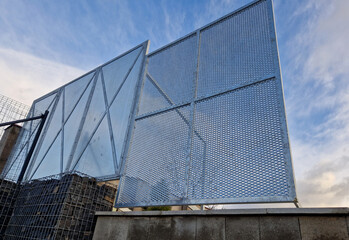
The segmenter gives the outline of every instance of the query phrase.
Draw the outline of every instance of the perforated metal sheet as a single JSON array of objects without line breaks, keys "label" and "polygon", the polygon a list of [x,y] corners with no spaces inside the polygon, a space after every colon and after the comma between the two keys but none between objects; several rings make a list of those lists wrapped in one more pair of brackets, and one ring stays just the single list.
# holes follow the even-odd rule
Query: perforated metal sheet
[{"label": "perforated metal sheet", "polygon": [[[255,197],[286,196],[290,193],[287,184],[287,171],[285,167],[285,157],[283,153],[283,144],[281,126],[278,110],[276,79],[269,80],[197,102],[195,112],[195,129],[202,140],[197,138],[193,140],[191,164],[189,175],[188,198],[193,199],[241,198]],[[201,148],[205,143],[205,149]]]},{"label": "perforated metal sheet", "polygon": [[[135,103],[137,86],[141,83],[145,56],[148,50],[148,41],[139,45],[120,56],[100,66],[81,77],[34,101],[32,108],[36,111],[36,115],[49,110],[49,114],[25,175],[25,181],[68,172],[77,171],[87,174],[100,180],[118,179],[122,160],[121,156],[124,149]],[[21,144],[28,147],[28,136],[35,136],[36,128],[28,123],[25,127],[28,131],[26,138],[21,137]],[[12,156],[10,162],[16,166],[23,161],[26,151],[22,151],[21,155],[17,154]]]},{"label": "perforated metal sheet", "polygon": [[132,138],[128,146],[128,155],[123,169],[116,207],[125,207],[167,205],[206,204],[253,202],[292,202],[296,198],[286,121],[280,70],[274,25],[272,4],[271,0],[258,0],[218,20],[171,44],[148,55],[149,64],[145,75]]},{"label": "perforated metal sheet", "polygon": [[235,86],[248,83],[253,81],[275,73],[273,50],[273,43],[270,38],[270,32],[267,1],[263,1],[251,7],[244,9],[238,13],[224,19],[201,31],[200,48],[200,58],[198,88],[198,96],[205,96],[209,94],[220,92]]},{"label": "perforated metal sheet", "polygon": [[193,100],[194,85],[197,57],[197,52],[196,45],[197,41],[196,34],[193,34],[159,52],[152,55],[148,58],[149,61],[147,69],[148,70],[140,102],[139,115],[145,114],[151,112],[173,105],[187,102]]},{"label": "perforated metal sheet", "polygon": [[[187,137],[189,133],[189,126],[186,121],[189,117],[189,107],[183,107],[173,110],[164,112],[155,116],[139,120],[136,124],[133,143],[130,152],[126,168],[128,169],[127,175],[123,180],[120,186],[121,193],[119,201],[125,203],[139,201],[145,204],[152,202],[156,205],[169,201],[177,201],[183,199],[185,171],[187,151]],[[153,164],[146,164],[150,158]]]}]

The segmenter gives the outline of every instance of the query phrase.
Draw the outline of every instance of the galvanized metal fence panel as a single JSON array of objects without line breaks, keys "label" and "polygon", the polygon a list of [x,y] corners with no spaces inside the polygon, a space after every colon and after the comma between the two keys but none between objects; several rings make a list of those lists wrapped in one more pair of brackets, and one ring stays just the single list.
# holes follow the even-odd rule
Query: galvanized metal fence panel
[{"label": "galvanized metal fence panel", "polygon": [[[144,62],[148,47],[147,41],[122,55],[108,62],[73,81],[34,101],[32,108],[37,115],[48,110],[49,114],[25,176],[26,181],[74,171],[78,171],[100,180],[115,179],[119,177],[121,164],[121,157],[125,144],[136,98],[136,88],[141,80]],[[23,151],[19,154],[14,154],[9,161],[15,166],[22,162],[27,153]],[[36,127],[31,122],[24,126],[28,130],[27,136],[35,136]],[[29,146],[28,137],[20,137],[20,144]],[[9,173],[19,172],[10,169]]]},{"label": "galvanized metal fence panel", "polygon": [[258,0],[175,42],[148,55],[148,63],[131,140],[127,148],[128,154],[123,169],[117,200],[116,207],[153,206],[161,205],[209,204],[252,202],[293,202],[296,196],[286,121],[283,94],[271,0]]},{"label": "galvanized metal fence panel", "polygon": [[149,60],[145,82],[141,97],[138,115],[147,114],[147,113],[156,111],[166,107],[187,102],[193,99],[194,82],[196,69],[196,61],[197,57],[196,42],[197,44],[196,34],[192,34],[186,38],[170,46],[164,50],[154,54]]}]

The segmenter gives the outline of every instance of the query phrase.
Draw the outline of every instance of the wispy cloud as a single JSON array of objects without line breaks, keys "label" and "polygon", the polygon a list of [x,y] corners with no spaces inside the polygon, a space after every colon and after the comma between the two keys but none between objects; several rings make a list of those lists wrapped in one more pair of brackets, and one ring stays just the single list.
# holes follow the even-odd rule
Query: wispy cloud
[{"label": "wispy cloud", "polygon": [[347,172],[349,168],[349,156],[344,156],[339,159],[331,159],[331,161],[323,161],[318,163],[310,170],[306,172],[304,177],[299,180],[298,184],[300,185],[299,189],[299,193],[302,197],[301,199],[302,203],[306,206],[349,206],[349,177],[347,176]]},{"label": "wispy cloud", "polygon": [[185,12],[174,12],[167,8],[167,4],[166,6],[163,1],[162,4],[162,8],[164,16],[165,29],[164,30],[167,42],[171,42],[175,40],[180,37],[183,30],[183,26],[185,18]]},{"label": "wispy cloud", "polygon": [[347,80],[349,76],[349,50],[346,46],[349,33],[346,26],[349,21],[349,16],[345,13],[349,12],[349,2],[345,0],[327,1],[321,1],[309,0],[295,12],[291,18],[301,18],[305,19],[298,33],[287,42],[287,61],[283,68],[285,81],[289,88],[286,100],[287,104],[291,137],[300,198],[306,205],[349,205],[348,193],[349,151],[347,146],[349,141],[349,84]]},{"label": "wispy cloud", "polygon": [[204,12],[196,12],[195,15],[195,20],[194,24],[195,28],[197,28],[201,27],[218,18],[231,12],[244,4],[248,3],[250,1],[232,0],[222,0],[224,1],[216,0],[209,0],[204,6]]},{"label": "wispy cloud", "polygon": [[1,94],[9,96],[30,106],[33,100],[41,96],[82,75],[86,71],[55,62],[46,60],[27,54],[8,49],[4,49],[0,48],[0,70],[1,76],[0,78]]},{"label": "wispy cloud", "polygon": [[[0,53],[1,93],[28,104],[38,97],[43,95],[147,39],[151,39],[151,49],[155,49],[216,19],[251,1],[249,0],[235,0],[179,1],[175,2],[150,0],[133,2],[124,0],[116,1],[60,1],[59,5],[52,1],[6,1],[0,1]],[[349,49],[347,45],[349,37],[348,25],[349,21],[349,0],[297,0],[291,1],[275,0],[276,16],[285,89],[286,103],[299,197],[305,205],[348,205],[348,180],[349,132]]]}]

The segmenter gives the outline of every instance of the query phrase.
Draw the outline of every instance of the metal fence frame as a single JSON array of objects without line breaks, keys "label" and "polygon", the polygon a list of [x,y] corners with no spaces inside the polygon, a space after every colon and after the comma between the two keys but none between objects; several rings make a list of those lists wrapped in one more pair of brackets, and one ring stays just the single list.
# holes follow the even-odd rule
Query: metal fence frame
[{"label": "metal fence frame", "polygon": [[[156,86],[156,82],[148,72],[148,66],[149,58],[158,53],[194,35],[197,40],[197,51],[195,79],[194,86],[195,97],[190,101],[169,106],[169,107],[137,116],[140,104],[140,97],[137,101],[137,106],[133,115],[133,130],[128,139],[127,145],[124,152],[121,171],[121,176],[120,189],[117,194],[117,199],[114,207],[130,207],[147,206],[170,205],[180,205],[238,203],[262,203],[297,202],[291,154],[288,134],[287,121],[285,111],[283,89],[280,65],[274,18],[274,12],[272,0],[256,0],[220,18],[213,22],[208,24],[201,28],[147,55],[147,60],[143,77],[142,83],[137,91],[142,94],[143,87],[147,78],[153,83],[169,102],[171,101],[161,89]],[[279,109],[280,115],[283,146],[283,152],[285,156],[287,166],[286,168],[288,172],[289,196],[285,197],[259,197],[251,199],[250,197],[244,198],[206,199],[197,200],[197,199],[192,200],[188,199],[188,190],[185,188],[185,193],[184,198],[178,201],[166,201],[164,204],[157,201],[149,201],[145,204],[144,202],[132,203],[119,203],[120,195],[123,189],[122,183],[126,173],[127,155],[129,154],[132,143],[132,135],[134,132],[134,128],[137,121],[146,118],[173,110],[177,110],[182,107],[189,106],[190,110],[190,118],[188,121],[190,134],[188,136],[187,143],[188,143],[186,163],[186,187],[188,186],[188,175],[191,159],[190,160],[191,152],[192,138],[195,131],[193,127],[194,119],[194,109],[197,102],[210,98],[221,95],[249,86],[266,81],[272,79],[276,79],[278,92],[277,93],[279,104]],[[201,32],[210,27],[238,13],[243,10],[263,1],[267,1],[269,19],[270,39],[273,44],[272,54],[273,54],[275,74],[251,81],[247,84],[242,84],[228,88],[221,92],[197,97],[197,84],[199,72],[199,64]]]},{"label": "metal fence frame", "polygon": [[[25,118],[27,115],[30,109],[30,107],[22,103],[10,98],[0,94],[0,123],[17,120],[18,119]],[[0,139],[2,138],[4,131],[5,127],[0,127]]]},{"label": "metal fence frame", "polygon": [[[142,79],[141,76],[148,51],[149,45],[149,41],[145,41],[144,43],[140,44],[126,52],[88,72],[80,77],[43,96],[34,101],[30,112],[28,116],[29,118],[35,112],[45,111],[46,109],[36,109],[36,105],[47,98],[47,109],[50,109],[50,114],[49,114],[30,163],[24,179],[26,181],[30,181],[34,175],[35,169],[37,170],[54,143],[61,133],[63,134],[61,144],[64,145],[64,126],[74,111],[84,94],[81,94],[68,116],[62,115],[62,121],[58,132],[50,144],[44,155],[39,159],[37,159],[42,145],[44,141],[53,118],[57,105],[61,99],[63,108],[56,111],[64,111],[65,102],[65,87],[87,76],[91,75],[83,93],[88,89],[91,84],[94,89],[97,81],[97,76],[101,75],[103,87],[103,93],[105,98],[107,97],[103,74],[101,70],[103,67],[125,56],[135,50],[140,49],[135,61],[131,65],[126,75],[122,81],[120,86],[117,90],[113,99],[115,99],[137,61],[137,60],[141,61],[140,66],[141,71],[136,81],[137,86]],[[89,98],[82,116],[75,138],[73,148],[76,148],[76,146],[79,141],[79,136],[84,126],[84,122],[86,118],[94,90],[93,88],[89,93]],[[60,174],[74,171],[81,157],[75,162],[72,161],[73,156],[71,155],[67,161],[66,167],[63,166],[63,155],[61,153]],[[106,108],[91,137],[88,142],[89,143],[93,137],[93,135],[97,130],[101,122],[105,118],[107,118],[108,128],[112,126],[109,110],[113,102],[109,103],[107,99],[102,99],[105,100]],[[118,179],[120,175],[120,170],[122,158],[116,163],[114,163],[115,170],[115,174],[103,176],[92,176],[104,181]],[[127,121],[126,134],[132,121],[132,110],[134,107],[137,95],[134,95],[132,100],[131,113]],[[36,131],[36,127],[31,124],[28,126],[31,136]],[[18,162],[22,161],[18,153],[18,156],[12,156],[11,162]],[[110,137],[114,148],[115,146],[113,141],[113,132],[109,129]],[[122,150],[126,147],[127,138],[124,138]],[[117,160],[114,157],[115,153],[115,149],[113,149],[113,162]],[[35,166],[35,161],[40,161],[39,165]],[[21,140],[26,142],[28,140],[23,138]],[[63,147],[61,145],[61,151],[63,151]],[[27,145],[29,144],[22,143],[22,145]],[[86,149],[88,144],[83,148]],[[137,91],[138,87],[133,91]],[[52,175],[52,173],[48,173],[48,175]],[[84,151],[80,154],[81,156]]]}]

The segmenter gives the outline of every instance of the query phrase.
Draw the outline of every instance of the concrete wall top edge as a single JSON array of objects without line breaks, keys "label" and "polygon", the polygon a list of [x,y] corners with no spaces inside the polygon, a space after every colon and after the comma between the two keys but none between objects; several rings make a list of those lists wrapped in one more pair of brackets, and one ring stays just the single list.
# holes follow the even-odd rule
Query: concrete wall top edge
[{"label": "concrete wall top edge", "polygon": [[95,215],[98,216],[131,216],[137,216],[141,217],[154,216],[203,216],[226,215],[349,215],[349,208],[265,208],[263,209],[229,209],[219,210],[197,211],[144,211],[122,212],[113,212],[97,211]]}]

